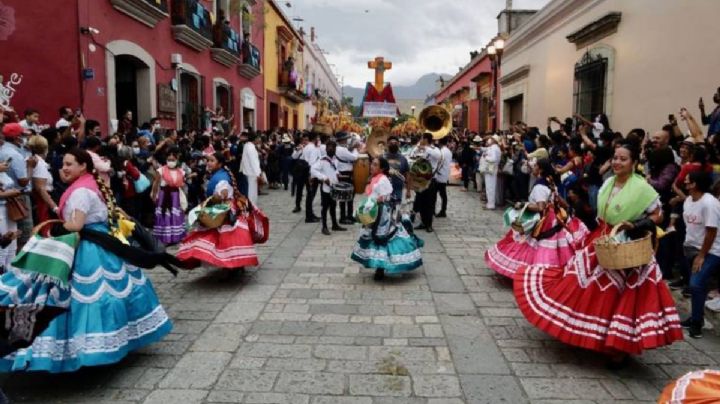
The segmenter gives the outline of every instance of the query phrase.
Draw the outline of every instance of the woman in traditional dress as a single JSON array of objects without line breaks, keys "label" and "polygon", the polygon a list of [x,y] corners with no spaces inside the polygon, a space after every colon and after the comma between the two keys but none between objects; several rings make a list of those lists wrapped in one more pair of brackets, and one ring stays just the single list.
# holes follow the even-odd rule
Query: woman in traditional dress
[{"label": "woman in traditional dress", "polygon": [[629,354],[638,354],[647,349],[668,345],[683,338],[677,310],[654,257],[647,265],[623,270],[607,270],[599,265],[592,242],[618,224],[630,238],[640,237],[648,232],[655,232],[655,224],[660,223],[662,216],[659,196],[643,177],[634,172],[640,155],[635,144],[623,142],[615,149],[612,165],[614,175],[605,182],[599,191],[598,214],[602,224],[583,241],[583,246],[565,266],[548,268],[536,265],[519,269],[515,276],[514,293],[521,311],[531,323],[564,343],[611,354],[613,366],[622,364]]},{"label": "woman in traditional dress", "polygon": [[163,243],[167,245],[175,244],[181,241],[185,235],[185,217],[181,202],[184,183],[184,171],[178,166],[180,153],[179,148],[173,147],[168,152],[165,165],[159,168],[154,181],[151,198],[156,201],[155,218],[155,225],[153,229],[154,236]]},{"label": "woman in traditional dress", "polygon": [[562,220],[557,217],[554,201],[555,195],[554,186],[556,175],[550,162],[546,159],[541,159],[531,168],[536,179],[524,210],[546,216],[540,225],[539,233],[533,234],[522,234],[512,228],[499,242],[485,252],[485,261],[487,266],[499,274],[512,278],[519,268],[530,265],[535,265],[542,267],[559,266],[566,262],[573,256],[577,243],[585,237],[589,232],[583,222],[575,218]]},{"label": "woman in traditional dress", "polygon": [[369,269],[375,269],[374,280],[382,280],[386,274],[397,274],[413,270],[422,265],[422,259],[420,249],[424,245],[423,241],[414,235],[409,215],[404,215],[399,223],[393,219],[393,210],[390,201],[393,190],[392,185],[388,177],[390,166],[387,160],[383,158],[375,158],[370,167],[372,178],[365,191],[365,195],[378,203],[378,210],[377,217],[374,223],[363,227],[358,240],[354,247],[351,258]]},{"label": "woman in traditional dress", "polygon": [[211,176],[206,187],[206,197],[215,203],[229,203],[232,214],[236,219],[231,222],[227,222],[216,228],[206,228],[199,224],[195,224],[195,229],[181,242],[177,256],[180,260],[185,261],[192,266],[198,266],[202,262],[227,270],[239,270],[246,266],[255,266],[259,264],[247,218],[242,212],[252,208],[248,206],[248,200],[239,193],[235,179],[232,173],[224,167],[225,159],[221,152],[217,152],[207,157],[207,169]]},{"label": "woman in traditional dress", "polygon": [[[91,241],[81,238],[74,253],[58,250],[53,252],[53,258],[60,259],[64,257],[72,266],[68,287],[64,287],[45,276],[34,277],[27,272],[11,266],[0,279],[0,306],[5,310],[24,309],[40,322],[44,314],[54,310],[56,315],[38,337],[32,332],[33,322],[16,322],[13,331],[15,335],[32,335],[32,344],[0,359],[0,371],[29,371],[72,372],[84,366],[106,365],[118,362],[130,352],[157,341],[170,332],[172,325],[151,284],[141,269],[128,264],[115,254]],[[97,177],[91,156],[85,151],[72,148],[64,155],[61,179],[70,185],[60,198],[59,209],[64,229],[71,232],[89,230],[108,234],[108,212],[114,210],[115,202],[106,184]]]}]

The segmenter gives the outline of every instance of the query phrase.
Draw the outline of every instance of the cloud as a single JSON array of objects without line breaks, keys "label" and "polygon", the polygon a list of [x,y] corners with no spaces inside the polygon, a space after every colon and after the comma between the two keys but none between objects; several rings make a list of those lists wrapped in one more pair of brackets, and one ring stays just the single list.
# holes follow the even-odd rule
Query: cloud
[{"label": "cloud", "polygon": [[[393,69],[386,73],[386,80],[399,85],[413,84],[421,75],[432,72],[454,74],[470,60],[469,52],[483,47],[497,32],[497,15],[505,6],[505,0],[293,0],[291,9],[284,8],[288,15],[302,17],[306,31],[314,25],[318,43],[327,53],[328,62],[336,65],[338,73],[343,76],[345,84],[361,87],[372,78],[372,72],[368,70],[366,62],[377,56],[383,56],[393,62]],[[549,0],[516,0],[513,6],[517,8],[541,8]]]}]

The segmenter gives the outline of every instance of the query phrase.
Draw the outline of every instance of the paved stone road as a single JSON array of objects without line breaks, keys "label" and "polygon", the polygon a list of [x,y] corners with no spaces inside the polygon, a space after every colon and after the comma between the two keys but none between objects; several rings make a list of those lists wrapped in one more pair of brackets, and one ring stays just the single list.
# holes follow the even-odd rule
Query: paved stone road
[{"label": "paved stone road", "polygon": [[510,285],[485,268],[482,257],[485,248],[501,236],[501,215],[481,210],[476,194],[450,189],[450,218],[437,220],[434,234],[423,233],[425,266],[409,276],[375,284],[369,271],[362,270],[348,259],[357,232],[322,236],[317,225],[303,223],[301,215],[288,214],[292,206],[289,193],[277,191],[260,199],[271,219],[272,233],[269,243],[261,247],[262,268],[252,269],[233,281],[222,280],[218,271],[202,269],[173,278],[160,270],[149,272],[161,299],[174,321],[174,331],[164,340],[132,355],[119,364],[62,375],[13,375],[4,377],[4,389],[15,402],[60,403],[183,403],[420,404],[504,403],[590,403],[654,401],[665,383],[689,370],[713,366],[720,360],[720,340],[714,337],[684,342],[637,357],[629,368],[615,374],[605,370],[602,356],[560,344],[530,326],[515,306]]}]

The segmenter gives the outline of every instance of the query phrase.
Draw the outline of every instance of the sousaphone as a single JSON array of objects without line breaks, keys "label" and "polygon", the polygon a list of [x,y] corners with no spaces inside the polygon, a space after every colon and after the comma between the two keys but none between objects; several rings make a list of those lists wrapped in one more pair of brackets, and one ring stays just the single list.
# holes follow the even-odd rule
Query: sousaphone
[{"label": "sousaphone", "polygon": [[373,127],[371,133],[368,137],[366,144],[367,153],[373,158],[382,156],[385,153],[388,140],[390,133],[389,129],[382,127]]},{"label": "sousaphone", "polygon": [[434,139],[440,139],[448,135],[452,129],[452,118],[450,112],[445,107],[438,105],[434,105],[426,107],[422,110],[418,118],[418,122],[425,132],[431,133]]}]

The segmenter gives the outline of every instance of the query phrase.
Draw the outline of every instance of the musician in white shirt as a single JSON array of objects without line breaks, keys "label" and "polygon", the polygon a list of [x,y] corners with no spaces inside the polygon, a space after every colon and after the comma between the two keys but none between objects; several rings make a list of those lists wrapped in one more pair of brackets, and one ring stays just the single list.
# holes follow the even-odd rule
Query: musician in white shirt
[{"label": "musician in white shirt", "polygon": [[[310,133],[306,144],[300,150],[293,153],[293,158],[297,160],[302,160],[308,165],[307,173],[301,173],[299,180],[303,182],[307,189],[307,193],[305,202],[306,216],[305,223],[314,223],[319,222],[319,218],[313,213],[312,208],[313,203],[318,187],[317,182],[310,180],[310,174],[309,170],[311,166],[321,158],[320,149],[316,146],[317,134]],[[296,194],[296,206],[293,212],[295,213],[300,211],[300,202],[302,198],[302,190],[301,185],[297,185]],[[297,179],[293,179],[294,183]]]},{"label": "musician in white shirt", "polygon": [[[426,190],[416,193],[415,201],[413,206],[413,210],[420,213],[422,223],[415,229],[424,229],[428,232],[433,232],[432,223],[435,212],[435,206],[437,189],[434,177]],[[427,132],[423,135],[418,145],[411,154],[411,159],[424,158],[430,162],[433,171],[433,175],[437,173],[438,167],[442,158],[442,154],[440,150],[433,145],[433,138],[431,133]]]},{"label": "musician in white shirt", "polygon": [[434,177],[437,184],[437,192],[439,195],[442,202],[440,211],[435,217],[446,217],[447,199],[447,186],[449,181],[452,159],[452,153],[447,145],[449,137],[444,137],[439,141],[442,158],[436,173]]},{"label": "musician in white shirt", "polygon": [[330,231],[327,226],[327,215],[329,210],[332,223],[332,231],[345,231],[346,229],[339,226],[337,221],[336,212],[336,201],[331,197],[332,185],[338,183],[338,170],[335,158],[336,144],[334,140],[328,140],[325,145],[326,155],[315,162],[311,167],[311,178],[315,179],[322,183],[321,192],[321,201],[322,233],[325,235],[331,235]]},{"label": "musician in white shirt", "polygon": [[[335,158],[340,176],[339,180],[353,185],[353,172],[354,164],[357,159],[359,154],[355,146],[348,148],[348,140],[351,136],[346,132],[338,132],[336,136],[337,145],[335,154]],[[353,200],[345,202],[340,202],[340,223],[349,225],[354,224],[353,211]]]}]

